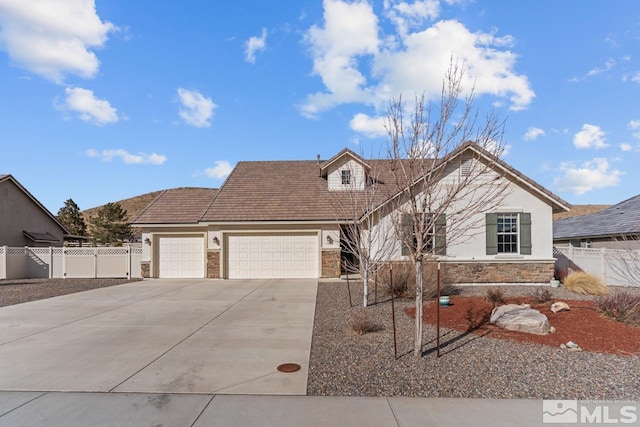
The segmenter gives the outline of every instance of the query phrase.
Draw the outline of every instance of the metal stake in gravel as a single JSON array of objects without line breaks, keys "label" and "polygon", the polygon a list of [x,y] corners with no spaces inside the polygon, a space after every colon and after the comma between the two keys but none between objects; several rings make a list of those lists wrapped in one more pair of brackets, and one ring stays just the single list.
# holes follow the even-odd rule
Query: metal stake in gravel
[{"label": "metal stake in gravel", "polygon": [[436,311],[436,332],[437,336],[436,343],[436,357],[440,358],[440,297],[441,292],[440,273],[440,268],[441,264],[438,261],[437,268],[437,288]]},{"label": "metal stake in gravel", "polygon": [[393,284],[393,274],[392,265],[390,265],[389,275],[390,277],[389,281],[390,285],[391,293],[392,320],[393,330],[394,352],[395,361],[398,359],[397,352],[396,326],[395,316],[394,293],[395,295]]}]

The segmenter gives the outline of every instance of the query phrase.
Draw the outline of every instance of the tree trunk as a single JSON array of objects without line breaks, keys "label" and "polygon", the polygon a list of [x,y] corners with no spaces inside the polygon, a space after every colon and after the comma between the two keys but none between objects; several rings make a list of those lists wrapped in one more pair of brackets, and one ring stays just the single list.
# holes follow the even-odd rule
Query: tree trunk
[{"label": "tree trunk", "polygon": [[364,262],[363,287],[363,307],[367,307],[368,305],[368,300],[369,278],[369,267],[368,262]]},{"label": "tree trunk", "polygon": [[422,353],[423,329],[422,321],[423,309],[423,263],[422,259],[418,259],[415,264],[416,288],[416,299],[415,334],[414,357],[421,357]]}]

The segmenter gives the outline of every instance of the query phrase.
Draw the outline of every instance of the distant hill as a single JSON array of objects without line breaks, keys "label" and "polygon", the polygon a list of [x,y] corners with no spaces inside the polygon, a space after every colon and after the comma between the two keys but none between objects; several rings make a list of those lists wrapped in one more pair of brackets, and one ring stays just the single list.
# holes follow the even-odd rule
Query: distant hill
[{"label": "distant hill", "polygon": [[553,216],[553,220],[557,220],[559,219],[590,214],[598,212],[607,208],[612,205],[592,205],[573,205],[569,212],[554,214]]},{"label": "distant hill", "polygon": [[[127,212],[128,220],[131,221],[149,205],[158,195],[164,191],[164,190],[157,191],[148,193],[123,200],[111,202],[112,203],[119,203],[123,209]],[[102,205],[81,211],[85,221],[88,224],[89,217],[97,215],[98,210],[105,205]]]}]

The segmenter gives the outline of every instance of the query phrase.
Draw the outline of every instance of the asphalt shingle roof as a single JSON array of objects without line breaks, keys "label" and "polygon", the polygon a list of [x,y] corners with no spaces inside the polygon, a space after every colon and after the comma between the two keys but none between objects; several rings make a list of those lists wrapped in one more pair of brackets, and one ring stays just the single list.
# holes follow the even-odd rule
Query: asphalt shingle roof
[{"label": "asphalt shingle roof", "polygon": [[206,188],[177,188],[164,191],[153,200],[132,222],[132,224],[186,224],[197,223],[200,218],[209,206],[218,192],[218,189]]},{"label": "asphalt shingle roof", "polygon": [[598,212],[591,214],[560,219],[553,222],[553,239],[559,239],[583,238],[590,237],[617,236],[628,234],[635,234],[640,233],[640,195],[631,198]]}]

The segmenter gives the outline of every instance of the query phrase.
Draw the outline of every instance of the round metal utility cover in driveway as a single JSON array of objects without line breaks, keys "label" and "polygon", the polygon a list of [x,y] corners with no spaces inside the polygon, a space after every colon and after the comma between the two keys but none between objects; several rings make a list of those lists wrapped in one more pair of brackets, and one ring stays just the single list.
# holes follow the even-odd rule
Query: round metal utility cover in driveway
[{"label": "round metal utility cover in driveway", "polygon": [[228,236],[228,278],[233,279],[268,278],[318,278],[318,261],[319,245],[317,233],[265,233],[263,234],[233,234]]},{"label": "round metal utility cover in driveway", "polygon": [[185,236],[175,237],[161,236],[158,240],[158,262],[159,268],[158,273],[160,278],[204,278],[204,237],[200,236]]}]

